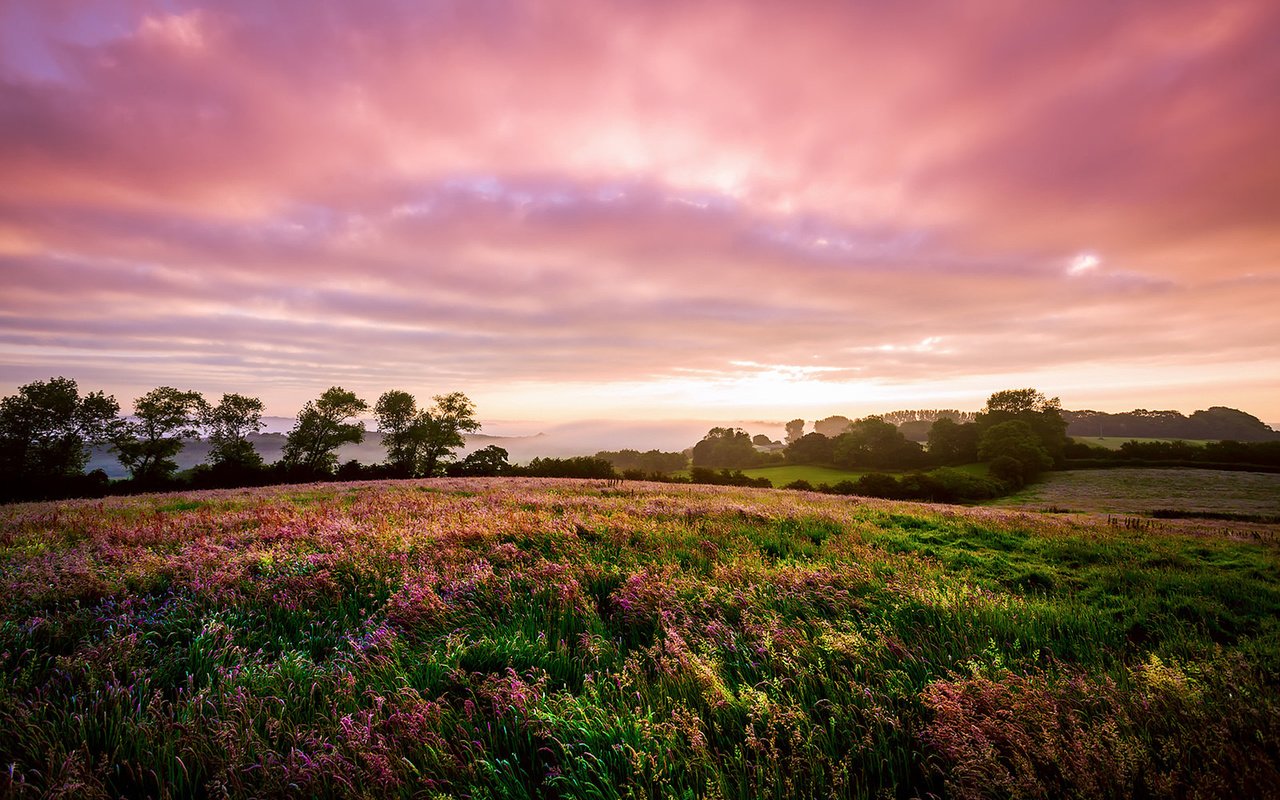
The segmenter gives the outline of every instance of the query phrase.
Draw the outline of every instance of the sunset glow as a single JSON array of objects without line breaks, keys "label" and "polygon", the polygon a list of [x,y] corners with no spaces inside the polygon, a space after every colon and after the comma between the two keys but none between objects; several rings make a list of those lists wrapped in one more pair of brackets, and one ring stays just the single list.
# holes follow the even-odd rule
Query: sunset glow
[{"label": "sunset glow", "polygon": [[978,408],[991,391],[1032,384],[1074,409],[1235,407],[1280,422],[1280,6],[1269,0],[1121,5],[1103,0],[1052,4],[476,2],[36,2],[0,1],[0,392],[58,374],[129,401],[158,384],[262,396],[269,414],[289,415],[332,383],[374,398],[385,389],[468,393],[484,418],[551,420],[606,418],[784,419],[914,408]]}]

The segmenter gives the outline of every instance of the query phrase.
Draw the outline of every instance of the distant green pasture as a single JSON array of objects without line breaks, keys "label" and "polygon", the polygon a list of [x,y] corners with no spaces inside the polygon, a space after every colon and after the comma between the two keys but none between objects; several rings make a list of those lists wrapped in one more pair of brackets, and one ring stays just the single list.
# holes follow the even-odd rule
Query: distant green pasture
[{"label": "distant green pasture", "polygon": [[1135,441],[1141,443],[1166,442],[1183,441],[1193,446],[1204,446],[1208,440],[1199,440],[1168,438],[1138,437],[1101,437],[1079,436],[1074,435],[1070,437],[1076,442],[1104,448],[1115,451],[1120,449],[1123,444],[1130,441]]},{"label": "distant green pasture", "polygon": [[764,477],[769,479],[776,488],[798,480],[804,480],[815,486],[821,483],[834,484],[844,480],[855,481],[872,470],[854,471],[822,466],[808,465],[779,465],[743,470],[744,474],[754,478]]},{"label": "distant green pasture", "polygon": [[[901,470],[874,469],[860,470],[848,470],[831,467],[811,465],[779,465],[742,470],[745,475],[755,478],[764,477],[769,479],[775,487],[780,487],[797,480],[804,480],[816,487],[821,484],[833,485],[841,481],[856,481],[864,475],[874,472],[901,474]],[[989,474],[986,464],[976,463],[952,468],[984,477]]]}]

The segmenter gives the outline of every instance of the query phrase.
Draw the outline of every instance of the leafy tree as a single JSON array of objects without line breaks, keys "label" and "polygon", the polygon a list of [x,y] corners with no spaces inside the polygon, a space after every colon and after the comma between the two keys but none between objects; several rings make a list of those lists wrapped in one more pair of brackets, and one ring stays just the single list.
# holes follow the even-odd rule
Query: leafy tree
[{"label": "leafy tree", "polygon": [[1065,453],[1067,424],[1062,415],[1059,398],[1049,398],[1033,388],[1000,391],[991,395],[983,411],[979,413],[976,421],[982,438],[993,427],[1012,420],[1021,420],[1031,426],[1042,446],[1054,463],[1061,461]]},{"label": "leafy tree", "polygon": [[509,454],[507,450],[496,445],[488,445],[469,454],[460,461],[449,466],[448,473],[452,476],[496,476],[504,474],[510,470],[511,466],[508,460]]},{"label": "leafy tree", "polygon": [[107,442],[118,421],[119,406],[116,400],[100,391],[80,397],[76,381],[62,376],[21,386],[16,395],[0,399],[0,479],[14,496],[38,489],[47,483],[56,482],[82,474],[89,457],[89,447]]},{"label": "leafy tree", "polygon": [[754,446],[768,446],[772,444],[772,442],[766,434],[757,434],[751,438]]},{"label": "leafy tree", "polygon": [[362,442],[365,432],[363,423],[352,419],[368,410],[368,404],[350,391],[334,386],[326,390],[317,400],[308,402],[300,413],[294,426],[287,436],[281,462],[287,470],[298,470],[309,473],[332,473],[337,464],[336,450],[344,444]]},{"label": "leafy tree", "polygon": [[594,478],[613,479],[619,477],[611,464],[603,459],[587,456],[564,458],[534,458],[527,466],[512,468],[516,474],[535,477],[582,478]]},{"label": "leafy tree", "polygon": [[182,449],[184,440],[199,436],[203,419],[209,414],[209,406],[200,393],[163,386],[152,390],[135,401],[133,419],[118,427],[113,438],[113,446],[121,463],[129,470],[134,481],[143,484],[157,484],[169,479],[177,468],[177,464],[173,459]]},{"label": "leafy tree", "polygon": [[978,444],[979,432],[975,423],[957,423],[952,419],[944,417],[932,423],[928,438],[929,448],[928,453],[930,460],[937,464],[950,465],[970,463],[978,460]]},{"label": "leafy tree", "polygon": [[1028,479],[1026,473],[1026,467],[1023,462],[1011,456],[1001,455],[991,460],[989,467],[990,474],[1005,484],[1011,489],[1018,489],[1025,485]]},{"label": "leafy tree", "polygon": [[876,417],[868,417],[857,422],[845,433],[836,439],[834,446],[834,464],[844,468],[898,468],[915,466],[923,459],[920,445],[905,438],[897,427]]},{"label": "leafy tree", "polygon": [[834,415],[814,422],[814,431],[832,439],[837,437],[849,430],[853,423],[849,418],[841,415]]},{"label": "leafy tree", "polygon": [[1040,413],[1047,410],[1061,410],[1061,405],[1058,398],[1048,398],[1041,392],[1032,388],[1005,390],[994,393],[988,398],[983,414],[1007,414],[1016,416],[1027,413]]},{"label": "leafy tree", "polygon": [[461,392],[434,396],[432,408],[419,410],[414,397],[406,392],[394,390],[382,394],[375,408],[383,441],[388,453],[388,461],[406,476],[434,476],[450,457],[453,450],[465,444],[464,433],[478,431],[481,425],[475,418],[474,404]]},{"label": "leafy tree", "polygon": [[785,428],[785,443],[790,444],[796,441],[804,435],[805,420],[801,419],[795,419],[786,423]]},{"label": "leafy tree", "polygon": [[857,493],[868,496],[893,499],[900,496],[900,487],[898,481],[893,476],[882,473],[870,473],[860,476],[855,484]]},{"label": "leafy tree", "polygon": [[692,465],[700,467],[738,469],[750,467],[760,462],[760,454],[755,451],[748,433],[742,429],[717,427],[711,429],[705,437],[692,448]]},{"label": "leafy tree", "polygon": [[434,396],[432,408],[422,414],[425,427],[420,474],[428,477],[436,474],[438,466],[451,458],[452,450],[465,444],[464,433],[479,431],[481,425],[475,418],[475,406],[461,391]]},{"label": "leafy tree", "polygon": [[[1014,471],[1005,459],[1011,459],[1021,465],[1020,474],[1021,482],[1030,481],[1041,472],[1053,466],[1053,458],[1043,444],[1040,437],[1030,423],[1021,419],[1013,419],[993,426],[981,435],[978,452],[981,459],[991,461],[1001,458],[1000,471],[1011,475]],[[997,476],[1007,480],[1003,474]]]},{"label": "leafy tree", "polygon": [[383,393],[374,408],[383,445],[387,452],[387,462],[407,477],[413,476],[417,467],[421,438],[414,429],[418,422],[419,414],[415,398],[406,391],[393,390]]},{"label": "leafy tree", "polygon": [[784,452],[787,461],[798,464],[832,464],[834,454],[834,443],[832,439],[823,434],[815,432],[803,436],[788,446]]},{"label": "leafy tree", "polygon": [[911,420],[900,423],[890,423],[897,425],[899,431],[909,440],[919,442],[924,442],[928,441],[930,431],[935,421],[920,419],[922,420]]},{"label": "leafy tree", "polygon": [[209,459],[211,464],[225,468],[246,469],[257,469],[263,467],[263,460],[247,437],[260,431],[263,425],[262,416],[264,405],[261,399],[233,393],[223,395],[218,405],[208,407],[203,419],[203,423],[211,448]]}]

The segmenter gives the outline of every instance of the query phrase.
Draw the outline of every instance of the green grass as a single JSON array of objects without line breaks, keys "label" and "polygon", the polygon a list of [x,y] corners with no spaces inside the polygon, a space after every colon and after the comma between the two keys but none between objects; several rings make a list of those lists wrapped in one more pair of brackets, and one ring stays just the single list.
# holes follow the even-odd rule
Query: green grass
[{"label": "green grass", "polygon": [[[755,478],[764,477],[771,480],[775,489],[797,480],[805,480],[815,487],[821,484],[833,485],[841,481],[856,481],[861,477],[872,472],[880,472],[890,474],[903,474],[903,470],[847,470],[831,467],[808,465],[779,465],[742,470],[745,475]],[[987,477],[989,473],[986,463],[975,463],[950,468],[982,477]]]},{"label": "green grass", "polygon": [[1057,471],[1046,473],[1040,481],[1015,494],[991,502],[996,506],[1035,509],[1054,508],[1084,512],[1127,513],[1149,513],[1157,509],[1170,509],[1179,511],[1268,515],[1280,515],[1280,474],[1218,471],[1197,469],[1162,469],[1118,468],[1114,469]]},{"label": "green grass", "polygon": [[1109,450],[1118,451],[1123,444],[1130,441],[1136,441],[1142,443],[1183,441],[1193,446],[1201,447],[1211,440],[1198,440],[1167,438],[1135,437],[1096,437],[1072,435],[1072,439],[1079,443],[1105,448]]},{"label": "green grass", "polygon": [[845,480],[854,481],[871,470],[854,471],[828,467],[808,465],[779,465],[742,470],[744,474],[754,478],[764,477],[769,479],[776,488],[797,480],[804,480],[815,486],[821,483],[832,484]]},{"label": "green grass", "polygon": [[1227,537],[1228,526],[1206,520],[1192,535],[1113,528],[1087,518],[717,487],[632,483],[622,491],[598,481],[473,479],[367,484],[353,495],[338,484],[322,492],[268,489],[0,508],[0,796],[647,798],[1118,797],[1269,796],[1280,777],[1280,547]]}]

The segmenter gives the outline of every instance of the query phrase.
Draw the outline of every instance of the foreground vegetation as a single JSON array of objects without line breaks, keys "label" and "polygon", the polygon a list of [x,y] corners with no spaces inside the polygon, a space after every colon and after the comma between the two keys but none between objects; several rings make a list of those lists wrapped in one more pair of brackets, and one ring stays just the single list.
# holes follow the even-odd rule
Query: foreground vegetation
[{"label": "foreground vegetation", "polygon": [[1064,517],[743,489],[582,481],[449,479],[204,492],[0,508],[0,750],[11,767],[0,772],[1,792],[12,796],[789,797],[1269,796],[1280,778],[1280,555],[1272,544],[1216,536],[1212,522],[1157,537]]}]

